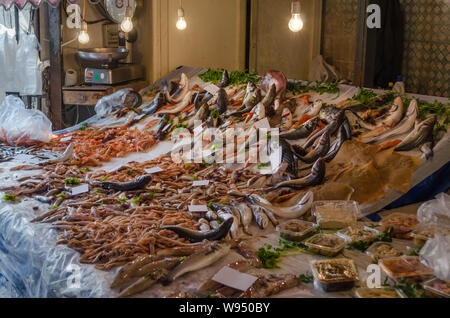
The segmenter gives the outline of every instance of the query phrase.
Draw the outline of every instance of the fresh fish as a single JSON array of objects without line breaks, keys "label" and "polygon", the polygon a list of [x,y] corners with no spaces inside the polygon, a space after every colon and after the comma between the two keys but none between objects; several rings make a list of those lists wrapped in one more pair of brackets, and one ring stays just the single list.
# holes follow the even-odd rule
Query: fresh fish
[{"label": "fresh fish", "polygon": [[161,258],[165,257],[178,256],[188,256],[193,254],[201,250],[203,250],[207,248],[211,245],[210,241],[204,240],[206,241],[204,241],[200,243],[195,243],[185,246],[178,246],[178,247],[162,249],[157,252],[157,256]]},{"label": "fresh fish", "polygon": [[165,270],[160,270],[153,273],[151,273],[143,277],[133,284],[121,292],[118,297],[121,298],[128,297],[144,291],[156,283],[168,274],[169,273]]},{"label": "fresh fish", "polygon": [[274,214],[279,217],[283,218],[288,219],[298,218],[303,215],[310,210],[313,202],[313,192],[310,191],[294,205],[289,207],[281,207],[272,205],[270,202],[260,196],[254,194],[249,196],[250,200],[264,209]]},{"label": "fresh fish", "polygon": [[339,130],[337,138],[331,146],[328,152],[325,156],[324,158],[325,162],[329,163],[330,162],[336,157],[345,141],[350,139],[347,134],[347,132],[344,123]]},{"label": "fresh fish", "polygon": [[308,137],[317,127],[319,122],[319,119],[320,118],[316,117],[309,120],[303,124],[298,128],[287,132],[281,133],[280,132],[280,137],[281,137],[287,140],[296,140]]},{"label": "fresh fish", "polygon": [[260,102],[262,97],[260,89],[255,89],[249,93],[248,94],[244,99],[242,106],[239,110],[228,115],[226,116],[241,116],[244,114],[251,112],[254,107]]},{"label": "fresh fish", "polygon": [[426,147],[424,148],[427,152],[428,157],[432,156],[426,148],[427,147],[430,147],[430,141],[432,145],[433,139],[433,133],[434,127],[437,121],[437,117],[433,115],[429,117],[421,123],[417,124],[413,131],[395,148],[395,151],[408,151],[421,146],[426,143],[427,143]]},{"label": "fresh fish", "polygon": [[152,179],[153,178],[149,175],[145,175],[137,178],[133,181],[120,183],[104,181],[89,181],[90,184],[94,186],[98,186],[103,188],[104,189],[108,190],[123,191],[130,191],[137,190],[145,188],[146,185],[149,184]]},{"label": "fresh fish", "polygon": [[328,131],[326,131],[320,138],[317,145],[305,156],[303,156],[299,157],[300,160],[306,163],[310,164],[314,162],[319,158],[325,156],[328,152],[330,148],[330,135]]},{"label": "fresh fish", "polygon": [[218,261],[229,253],[230,249],[230,245],[226,244],[212,244],[210,248],[198,252],[188,257],[180,264],[169,274],[167,278],[167,282],[172,282],[179,277],[187,273],[199,270],[209,266],[213,264]]},{"label": "fresh fish", "polygon": [[161,111],[158,111],[158,114],[176,114],[180,112],[190,104],[192,96],[192,92],[188,91],[184,96],[184,99],[181,101],[176,104],[178,104],[175,108]]},{"label": "fresh fish", "polygon": [[205,216],[205,218],[209,221],[213,221],[218,219],[218,218],[217,214],[213,211],[209,209],[208,210],[208,211]]},{"label": "fresh fish", "polygon": [[127,282],[132,278],[137,276],[139,268],[140,268],[159,259],[155,256],[149,255],[143,255],[145,256],[140,256],[133,261],[129,263],[122,267],[114,279],[111,285],[111,288],[115,288],[123,285]]},{"label": "fresh fish", "polygon": [[282,114],[281,118],[280,131],[284,131],[288,130],[292,127],[293,117],[291,112],[288,108],[284,108]]},{"label": "fresh fish", "polygon": [[274,84],[272,84],[269,91],[267,93],[264,98],[261,102],[264,106],[266,109],[271,105],[274,103],[276,96],[276,85]]},{"label": "fresh fish", "polygon": [[420,150],[423,154],[423,157],[427,160],[431,159],[433,156],[434,155],[433,150],[433,142],[427,142],[423,144],[420,146]]},{"label": "fresh fish", "polygon": [[166,95],[161,92],[159,92],[155,97],[153,101],[150,105],[143,109],[142,110],[143,113],[147,115],[152,115],[156,113],[160,108],[168,104],[168,102],[165,96]]},{"label": "fresh fish", "polygon": [[203,92],[198,92],[194,94],[194,101],[193,101],[195,109],[198,110],[199,110],[202,105],[206,104],[205,99],[205,97],[206,91],[201,91]]},{"label": "fresh fish", "polygon": [[323,158],[319,158],[315,163],[312,168],[311,172],[308,176],[298,179],[296,179],[279,183],[272,188],[272,190],[284,187],[288,187],[299,190],[307,187],[312,186],[318,185],[322,183],[325,177],[325,162]]},{"label": "fresh fish", "polygon": [[228,94],[226,92],[223,88],[221,88],[218,93],[218,98],[217,102],[216,109],[219,113],[221,115],[227,111],[228,104],[229,102],[228,98]]},{"label": "fresh fish", "polygon": [[292,151],[291,146],[289,143],[282,138],[279,139],[279,144],[275,143],[272,139],[270,142],[270,147],[272,152],[275,151],[280,151],[282,152],[281,157],[282,155],[282,162],[286,162],[288,165],[287,172],[295,176],[297,175],[298,166],[298,162]]},{"label": "fresh fish", "polygon": [[388,115],[384,118],[381,121],[379,125],[390,127],[393,127],[399,123],[403,116],[404,108],[403,102],[401,97],[397,97],[394,101],[394,104],[388,112]]},{"label": "fresh fish", "polygon": [[201,242],[204,240],[208,240],[212,241],[216,240],[220,240],[226,236],[230,230],[230,229],[234,222],[234,218],[228,218],[221,224],[219,228],[208,232],[202,232],[176,226],[163,226],[160,228],[172,231],[176,233],[181,237],[186,239],[192,242]]},{"label": "fresh fish", "polygon": [[[166,87],[165,94],[166,98],[169,103],[173,104],[177,104],[181,102],[189,92],[189,80],[186,74],[182,73],[181,76],[180,86],[181,90],[177,97],[173,98],[170,94],[169,90]],[[191,97],[192,96],[189,96],[189,102]]]},{"label": "fresh fish", "polygon": [[383,133],[372,140],[372,142],[379,142],[410,132],[414,127],[418,114],[418,105],[417,100],[413,99],[410,104],[404,119],[395,127]]},{"label": "fresh fish", "polygon": [[346,111],[342,110],[337,113],[336,114],[330,123],[323,129],[319,132],[312,136],[310,138],[305,144],[303,147],[307,149],[314,144],[318,137],[319,139],[323,134],[327,132],[332,136],[336,133],[340,126],[344,123],[345,119],[345,112]]},{"label": "fresh fish", "polygon": [[300,282],[296,275],[290,274],[284,274],[286,275],[281,275],[277,276],[273,275],[270,276],[266,283],[267,287],[264,291],[264,293],[263,297],[269,297],[278,294],[283,291],[289,289],[293,288],[299,285]]},{"label": "fresh fish", "polygon": [[40,164],[40,166],[50,164],[59,163],[68,161],[72,160],[74,153],[74,145],[71,143],[66,149],[64,153],[63,153],[61,157],[51,160],[45,162]]},{"label": "fresh fish", "polygon": [[242,224],[245,233],[249,234],[249,225],[250,225],[253,218],[253,216],[251,208],[245,203],[241,203],[237,204],[233,201],[230,203],[233,204],[238,211],[240,215],[241,224]]},{"label": "fresh fish", "polygon": [[208,105],[205,103],[200,107],[194,116],[190,119],[189,119],[187,127],[189,128],[193,128],[195,124],[196,121],[203,121],[208,117],[210,113]]},{"label": "fresh fish", "polygon": [[165,270],[171,270],[180,263],[184,259],[181,257],[170,257],[162,259],[161,259],[145,265],[138,269],[135,277],[142,277],[147,275],[155,271],[164,269]]},{"label": "fresh fish", "polygon": [[269,219],[267,215],[264,212],[262,208],[262,207],[255,205],[251,205],[251,209],[256,222],[259,227],[264,230],[268,225],[269,223]]},{"label": "fresh fish", "polygon": [[275,227],[279,225],[279,222],[274,214],[268,210],[263,209],[262,211],[266,214],[270,221]]},{"label": "fresh fish", "polygon": [[229,74],[227,70],[224,70],[221,81],[218,85],[218,87],[223,88],[227,87],[230,83]]},{"label": "fresh fish", "polygon": [[317,116],[321,110],[323,106],[323,101],[319,99],[320,100],[315,101],[308,112],[306,112],[306,115],[313,117]]}]

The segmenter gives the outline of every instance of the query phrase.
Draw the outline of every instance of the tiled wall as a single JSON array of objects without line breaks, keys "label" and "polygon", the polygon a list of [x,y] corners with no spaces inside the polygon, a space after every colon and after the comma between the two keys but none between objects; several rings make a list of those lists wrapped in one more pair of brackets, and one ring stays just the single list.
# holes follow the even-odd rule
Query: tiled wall
[{"label": "tiled wall", "polygon": [[324,10],[322,48],[322,54],[327,62],[335,66],[340,73],[342,77],[349,80],[353,80],[355,69],[356,35],[358,0],[324,0]]},{"label": "tiled wall", "polygon": [[[405,35],[403,69],[403,75],[407,92],[438,96],[450,97],[450,89],[449,85],[450,79],[450,0],[400,0],[405,18]],[[356,31],[358,0],[324,0],[324,15],[322,53],[326,61],[336,66],[344,78],[351,80],[354,78],[355,66]]]},{"label": "tiled wall", "polygon": [[403,74],[407,91],[417,93],[436,96],[450,97],[450,88],[449,86],[450,74],[450,0],[400,0],[405,14],[405,46],[404,51]]}]

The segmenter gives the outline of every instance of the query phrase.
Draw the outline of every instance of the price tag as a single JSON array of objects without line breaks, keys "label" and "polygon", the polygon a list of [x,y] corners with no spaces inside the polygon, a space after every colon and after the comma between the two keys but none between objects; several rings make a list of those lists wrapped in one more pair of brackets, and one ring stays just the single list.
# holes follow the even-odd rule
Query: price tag
[{"label": "price tag", "polygon": [[213,84],[211,84],[207,85],[204,89],[205,90],[211,94],[214,95],[216,95],[220,89],[219,87]]},{"label": "price tag", "polygon": [[83,184],[85,185],[82,185],[72,188],[72,195],[74,196],[85,193],[89,192],[89,185],[87,184]]},{"label": "price tag", "polygon": [[59,140],[62,142],[66,142],[71,141],[73,137],[72,136],[68,136],[70,137],[66,137]]},{"label": "price tag", "polygon": [[208,180],[202,180],[200,181],[194,181],[193,184],[194,187],[208,186],[210,181]]},{"label": "price tag", "polygon": [[227,266],[224,266],[220,271],[216,273],[212,279],[217,282],[232,288],[244,291],[248,290],[257,280],[258,278],[252,275],[246,274],[247,273],[242,273]]},{"label": "price tag", "polygon": [[208,207],[205,205],[191,205],[188,207],[190,212],[208,212]]},{"label": "price tag", "polygon": [[268,120],[266,116],[265,118],[255,123],[254,126],[257,129],[265,129],[270,130],[271,128]]},{"label": "price tag", "polygon": [[153,174],[158,173],[163,171],[163,169],[159,167],[152,167],[154,168],[146,169],[145,168],[145,172],[148,174]]}]

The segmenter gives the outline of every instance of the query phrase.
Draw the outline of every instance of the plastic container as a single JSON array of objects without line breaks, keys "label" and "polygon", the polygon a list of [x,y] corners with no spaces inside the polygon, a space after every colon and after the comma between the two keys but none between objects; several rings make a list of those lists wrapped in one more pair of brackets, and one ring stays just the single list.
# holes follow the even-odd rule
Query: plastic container
[{"label": "plastic container", "polygon": [[419,282],[423,281],[433,275],[433,269],[429,268],[420,262],[419,257],[415,256],[400,256],[402,257],[383,258],[379,263],[380,266],[389,278],[390,278],[396,282],[400,279],[406,279],[414,281]]},{"label": "plastic container", "polygon": [[369,255],[374,263],[378,263],[379,260],[386,258],[394,257],[398,257],[403,255],[403,252],[394,247],[391,243],[383,242],[377,242],[373,244],[372,244],[366,252],[367,255]]},{"label": "plastic container", "polygon": [[337,235],[331,234],[316,234],[304,242],[310,252],[329,257],[335,257],[338,253],[342,251],[346,244],[345,240]]},{"label": "plastic container", "polygon": [[286,239],[291,241],[300,242],[307,238],[316,233],[317,226],[313,223],[305,221],[299,220],[290,220],[280,225],[280,231]]},{"label": "plastic container", "polygon": [[397,75],[397,80],[392,89],[395,92],[401,95],[405,94],[405,86],[401,75],[399,75],[398,77]]},{"label": "plastic container", "polygon": [[382,219],[381,223],[385,231],[391,227],[393,227],[393,237],[401,239],[411,239],[411,233],[419,223],[415,215],[400,213],[394,213]]},{"label": "plastic container", "polygon": [[353,260],[343,258],[341,259],[311,261],[311,268],[316,284],[326,292],[334,292],[350,290],[355,286],[355,282],[359,280],[357,269]]},{"label": "plastic container", "polygon": [[446,298],[450,298],[450,283],[439,279],[437,278],[433,278],[423,284],[424,289],[436,295],[441,296]]},{"label": "plastic container", "polygon": [[316,217],[316,223],[323,229],[340,229],[356,224],[357,220],[357,217],[360,213],[358,203],[355,201],[317,201],[313,203],[312,210],[313,215]]},{"label": "plastic container", "polygon": [[337,235],[345,239],[347,243],[361,242],[373,242],[376,238],[380,236],[380,231],[366,226],[360,225],[355,225],[346,228],[337,232]]},{"label": "plastic container", "polygon": [[427,224],[421,224],[416,227],[410,235],[413,237],[414,241],[417,246],[423,246],[426,242],[429,238],[430,239],[434,238],[435,234],[435,233],[439,233],[443,235],[450,235],[450,229],[445,227],[440,227],[435,225]]},{"label": "plastic container", "polygon": [[394,288],[386,287],[384,288],[359,288],[355,290],[355,296],[358,298],[407,298],[405,294],[400,290]]}]

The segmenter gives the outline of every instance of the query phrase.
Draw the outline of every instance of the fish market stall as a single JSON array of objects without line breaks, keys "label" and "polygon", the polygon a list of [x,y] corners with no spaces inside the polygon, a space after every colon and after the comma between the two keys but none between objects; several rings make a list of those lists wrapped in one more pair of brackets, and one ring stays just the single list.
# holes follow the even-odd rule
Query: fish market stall
[{"label": "fish market stall", "polygon": [[[139,94],[128,90],[107,97],[97,105],[97,115],[75,127],[54,133],[49,142],[30,147],[2,147],[1,248],[0,259],[3,275],[28,297],[203,297],[353,297],[375,292],[366,289],[367,267],[384,252],[397,256],[418,254],[410,233],[419,222],[416,216],[400,215],[393,219],[383,217],[380,223],[369,221],[365,216],[379,210],[445,164],[448,158],[448,133],[432,146],[433,156],[426,158],[417,147],[407,152],[392,152],[399,142],[375,144],[360,141],[372,137],[369,133],[355,134],[359,127],[350,120],[363,121],[351,108],[363,90],[344,85],[321,94],[304,82],[288,81],[291,88],[282,101],[276,97],[276,81],[262,97],[262,80],[250,74],[256,84],[232,83],[233,75],[223,74],[224,83],[212,84],[202,81],[214,71],[198,68],[183,68],[172,73]],[[268,165],[246,162],[221,165],[213,163],[174,162],[170,154],[174,144],[169,137],[174,127],[195,130],[190,118],[197,117],[202,122],[202,109],[208,104],[222,103],[221,98],[226,98],[222,112],[205,125],[218,129],[227,123],[248,124],[247,131],[266,117],[271,128],[285,126],[279,140],[287,145],[275,171],[269,174],[260,172]],[[322,121],[322,111],[329,108],[343,115],[353,133],[340,142],[345,130],[339,127],[330,133],[332,122]],[[168,102],[159,100],[173,97],[160,91],[162,85],[180,77],[181,96]],[[403,111],[402,100],[392,98],[387,103],[396,103],[406,115],[420,110],[415,98],[432,102],[434,97],[405,96],[411,104]],[[388,287],[378,290],[378,297],[405,297],[397,280],[396,288]],[[282,105],[272,116],[257,118],[266,100],[268,108],[275,104]],[[238,273],[246,274],[250,285],[243,287],[229,277]],[[297,179],[288,176],[293,152],[297,161]],[[398,138],[405,140],[422,124],[418,119],[414,129],[413,124]],[[310,152],[304,141],[324,131]],[[253,100],[248,112],[242,109],[255,91],[261,102]],[[382,263],[383,276],[396,277],[387,269],[395,265]],[[349,268],[330,281],[328,270],[339,272],[339,268]],[[401,127],[409,119],[402,114],[396,120]],[[211,140],[205,140],[203,150],[211,149]],[[322,145],[324,138],[327,150],[314,154]],[[216,87],[217,101],[207,90]],[[422,277],[433,278],[427,266]],[[405,222],[397,234],[395,222]],[[226,121],[229,115],[239,120]],[[407,261],[416,261],[417,256],[411,256]],[[395,169],[401,169],[401,181]],[[353,169],[359,173],[345,175]],[[143,103],[132,104],[142,97]],[[387,92],[375,91],[382,97]]]}]

